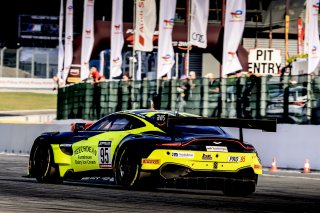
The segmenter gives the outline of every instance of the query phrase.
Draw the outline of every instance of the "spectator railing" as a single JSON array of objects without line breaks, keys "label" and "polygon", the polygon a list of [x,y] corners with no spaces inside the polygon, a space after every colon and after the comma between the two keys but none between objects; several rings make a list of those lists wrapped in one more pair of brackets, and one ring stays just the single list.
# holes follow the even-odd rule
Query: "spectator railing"
[{"label": "spectator railing", "polygon": [[199,115],[212,117],[235,118],[277,118],[279,123],[314,124],[320,124],[320,76],[303,75],[297,76],[247,76],[226,78],[219,80],[219,92],[212,92],[209,85],[209,79],[205,78],[192,80],[189,98],[184,104],[180,88],[180,80],[175,79],[169,80],[117,81],[108,81],[100,83],[99,88],[95,89],[90,83],[78,83],[58,89],[58,108],[57,118],[62,119],[79,118],[93,120],[97,119],[105,115],[119,110],[138,109],[158,109],[178,111],[183,111]]}]

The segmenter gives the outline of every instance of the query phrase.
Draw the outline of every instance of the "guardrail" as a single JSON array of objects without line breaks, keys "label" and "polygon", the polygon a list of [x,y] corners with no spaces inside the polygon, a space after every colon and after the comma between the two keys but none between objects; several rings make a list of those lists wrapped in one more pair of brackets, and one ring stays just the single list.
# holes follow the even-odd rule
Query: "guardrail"
[{"label": "guardrail", "polygon": [[182,88],[188,83],[176,79],[168,80],[118,81],[109,81],[103,82],[98,86],[94,86],[90,83],[78,83],[58,89],[58,110],[57,119],[70,119],[77,118],[89,120],[97,119],[105,115],[115,111],[131,109],[152,108],[177,111],[177,110],[209,117],[236,118],[277,118],[279,123],[314,124],[320,124],[320,76],[300,75],[302,76],[261,76],[250,75],[246,76],[217,79],[212,83],[209,78],[196,79],[188,82],[190,89],[186,91]]}]

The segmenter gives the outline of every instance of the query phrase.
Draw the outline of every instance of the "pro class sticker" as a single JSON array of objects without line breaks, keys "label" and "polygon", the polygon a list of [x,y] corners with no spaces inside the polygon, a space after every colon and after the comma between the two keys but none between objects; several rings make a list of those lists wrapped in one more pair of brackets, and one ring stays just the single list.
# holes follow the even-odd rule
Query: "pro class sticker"
[{"label": "pro class sticker", "polygon": [[245,160],[245,156],[228,156],[228,160],[226,161],[231,162],[244,162]]},{"label": "pro class sticker", "polygon": [[99,141],[98,148],[99,156],[98,154],[99,160],[99,167],[102,168],[111,168],[112,166],[111,149],[111,145],[112,141]]}]

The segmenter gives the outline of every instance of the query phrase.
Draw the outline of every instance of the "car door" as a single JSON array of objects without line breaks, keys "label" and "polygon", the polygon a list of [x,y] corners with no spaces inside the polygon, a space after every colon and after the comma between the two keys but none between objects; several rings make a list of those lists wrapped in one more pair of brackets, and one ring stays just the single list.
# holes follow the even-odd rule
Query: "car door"
[{"label": "car door", "polygon": [[76,143],[73,147],[74,153],[73,157],[74,169],[75,172],[91,170],[102,169],[112,169],[112,164],[113,156],[116,148],[123,138],[130,134],[134,134],[139,132],[139,129],[145,126],[145,123],[140,120],[129,115],[123,114],[118,114],[116,115],[112,115],[108,117],[99,123],[88,129],[88,131],[101,131],[101,134],[96,135],[92,137],[87,140]]}]

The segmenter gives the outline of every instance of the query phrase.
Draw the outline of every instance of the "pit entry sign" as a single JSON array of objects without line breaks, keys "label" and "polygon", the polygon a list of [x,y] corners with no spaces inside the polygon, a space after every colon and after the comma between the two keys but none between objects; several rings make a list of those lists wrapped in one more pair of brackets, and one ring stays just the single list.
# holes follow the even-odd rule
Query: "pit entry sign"
[{"label": "pit entry sign", "polygon": [[281,63],[282,59],[281,55],[281,51],[280,49],[270,48],[257,48],[255,49],[250,49],[249,52],[249,56],[248,71],[253,73],[262,74],[278,74],[281,69]]}]

